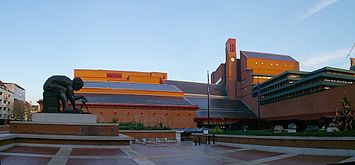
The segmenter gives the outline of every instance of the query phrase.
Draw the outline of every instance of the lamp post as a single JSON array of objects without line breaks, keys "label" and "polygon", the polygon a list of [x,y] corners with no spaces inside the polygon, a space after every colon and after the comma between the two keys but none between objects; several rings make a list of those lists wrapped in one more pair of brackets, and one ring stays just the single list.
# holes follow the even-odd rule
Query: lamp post
[{"label": "lamp post", "polygon": [[260,108],[260,97],[261,93],[260,88],[260,84],[258,81],[258,95],[257,99],[258,107],[257,106],[258,110],[258,129],[262,128],[261,127],[261,123]]},{"label": "lamp post", "polygon": [[210,128],[210,86],[209,75],[209,71],[207,71],[207,79],[208,83],[207,90],[207,102],[208,116],[208,128]]}]

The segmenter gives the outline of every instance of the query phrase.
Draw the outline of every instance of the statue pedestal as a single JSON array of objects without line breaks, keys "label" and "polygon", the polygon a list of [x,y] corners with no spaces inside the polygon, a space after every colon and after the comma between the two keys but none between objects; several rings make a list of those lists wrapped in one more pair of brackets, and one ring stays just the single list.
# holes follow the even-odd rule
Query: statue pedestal
[{"label": "statue pedestal", "polygon": [[82,114],[64,113],[36,113],[32,114],[32,122],[41,123],[66,123],[89,124],[93,124],[97,123],[97,116],[93,114]]},{"label": "statue pedestal", "polygon": [[36,134],[59,135],[64,135],[99,136],[119,136],[119,124],[101,123],[90,124],[76,123],[60,123],[50,122],[52,123],[46,122],[28,122],[16,121],[12,121],[10,124],[10,132],[12,133],[25,134]]},{"label": "statue pedestal", "polygon": [[119,135],[119,123],[96,123],[96,115],[90,114],[79,114],[57,113],[37,113],[33,115],[33,121],[28,122],[20,121],[10,121],[10,133],[20,137],[18,142],[31,143],[64,144],[77,144],[100,145],[129,145],[132,138],[124,135]]}]

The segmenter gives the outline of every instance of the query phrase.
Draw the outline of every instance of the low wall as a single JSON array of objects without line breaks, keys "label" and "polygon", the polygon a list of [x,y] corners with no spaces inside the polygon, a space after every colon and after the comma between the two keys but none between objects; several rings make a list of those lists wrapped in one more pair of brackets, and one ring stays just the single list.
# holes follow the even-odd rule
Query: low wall
[{"label": "low wall", "polygon": [[9,131],[10,131],[10,125],[0,125],[0,132]]},{"label": "low wall", "polygon": [[[215,135],[215,141],[218,142],[235,143],[240,144],[261,145],[270,146],[291,147],[308,148],[331,149],[351,149],[351,150],[355,149],[355,137],[312,137],[290,136],[255,136],[233,135]],[[206,136],[201,134],[192,134],[194,140],[198,140],[200,137],[201,143],[206,143]]]},{"label": "low wall", "polygon": [[177,136],[176,133],[178,131],[172,130],[120,130],[120,133],[132,137],[136,139],[151,138],[164,138],[173,139],[177,139],[176,136]]},{"label": "low wall", "polygon": [[107,124],[99,123],[91,124],[69,123],[63,124],[65,123],[55,123],[33,122],[18,122],[12,121],[10,127],[10,132],[12,133],[23,134],[38,134],[61,135],[72,135],[95,136],[118,136],[119,134],[119,125],[117,124]]},{"label": "low wall", "polygon": [[0,135],[0,150],[5,147],[11,145],[15,145],[19,143],[42,144],[53,144],[74,145],[130,145],[130,141],[133,139],[124,135],[114,136],[87,136],[65,135],[51,135],[29,134],[21,134],[5,133]]}]

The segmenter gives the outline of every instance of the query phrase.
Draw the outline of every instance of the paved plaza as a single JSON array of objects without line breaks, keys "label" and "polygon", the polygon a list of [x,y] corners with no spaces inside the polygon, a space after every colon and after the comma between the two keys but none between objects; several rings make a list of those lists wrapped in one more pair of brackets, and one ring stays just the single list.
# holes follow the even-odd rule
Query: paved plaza
[{"label": "paved plaza", "polygon": [[199,146],[194,146],[193,143],[185,142],[184,143],[134,144],[127,146],[111,147],[113,146],[81,146],[59,145],[40,145],[18,144],[10,148],[0,152],[1,165],[19,165],[23,164],[30,165],[37,165],[46,164],[55,165],[59,164],[76,165],[82,164],[89,165],[104,164],[111,165],[121,164],[134,165],[138,164],[145,165],[188,164],[210,164],[214,165],[235,164],[268,164],[272,165],[315,164],[332,164],[346,160],[352,160],[352,157],[326,156],[312,156],[261,151],[218,144],[209,146],[202,144]]}]

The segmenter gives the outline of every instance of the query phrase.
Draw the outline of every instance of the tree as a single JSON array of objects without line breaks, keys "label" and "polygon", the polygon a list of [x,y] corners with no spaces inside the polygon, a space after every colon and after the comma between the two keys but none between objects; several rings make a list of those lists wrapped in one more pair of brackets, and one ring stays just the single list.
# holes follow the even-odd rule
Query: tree
[{"label": "tree", "polygon": [[348,131],[352,130],[352,124],[354,117],[352,113],[350,102],[349,98],[348,98],[345,96],[344,96],[341,102],[341,106],[339,110],[339,108],[337,108],[336,113],[335,122],[339,128],[340,130],[344,131]]},{"label": "tree", "polygon": [[32,119],[32,111],[31,113],[32,109],[32,105],[28,102],[26,100],[25,104],[24,113],[24,118],[27,122],[28,121]]}]

